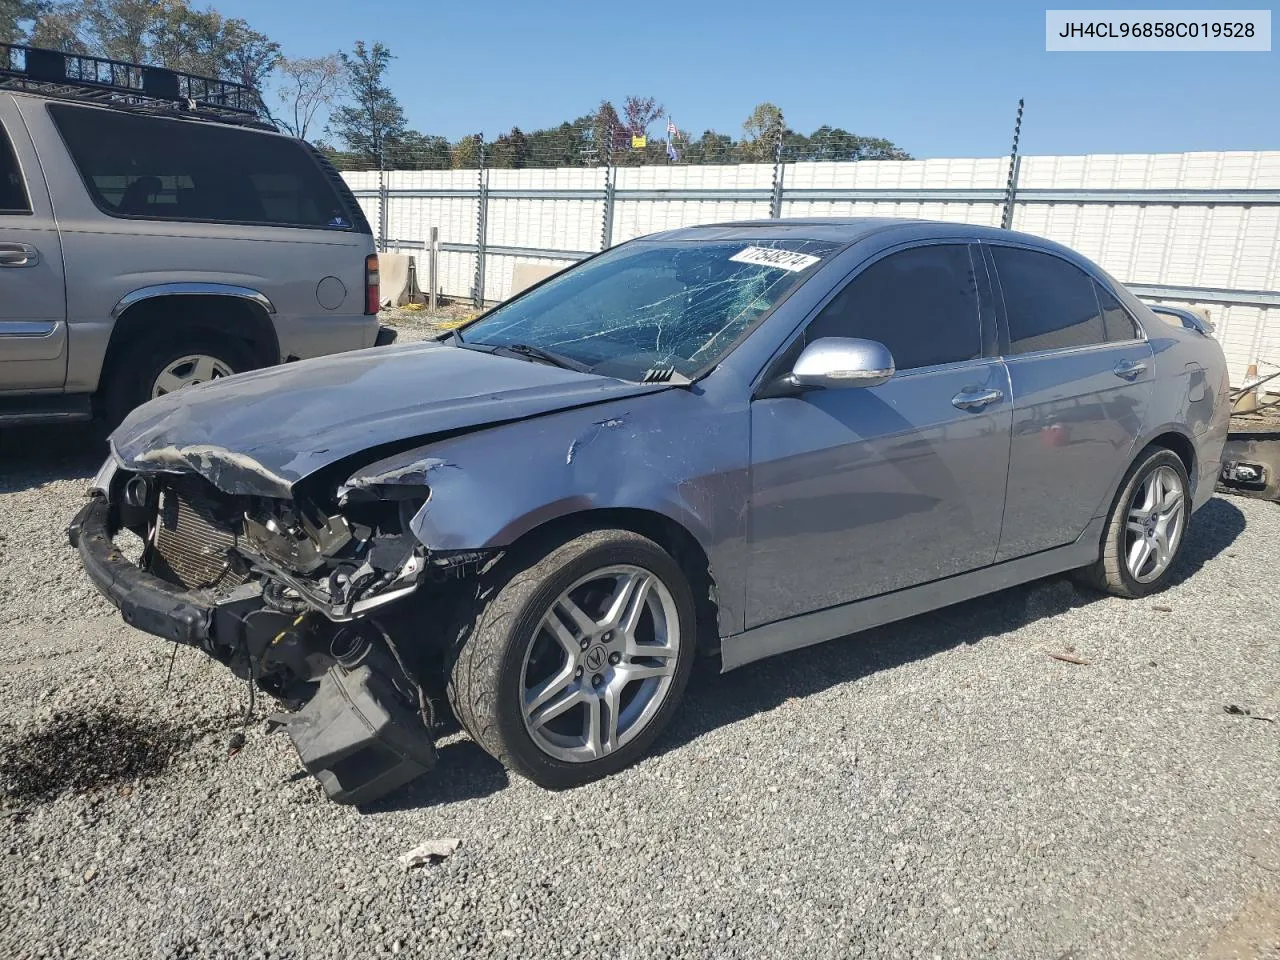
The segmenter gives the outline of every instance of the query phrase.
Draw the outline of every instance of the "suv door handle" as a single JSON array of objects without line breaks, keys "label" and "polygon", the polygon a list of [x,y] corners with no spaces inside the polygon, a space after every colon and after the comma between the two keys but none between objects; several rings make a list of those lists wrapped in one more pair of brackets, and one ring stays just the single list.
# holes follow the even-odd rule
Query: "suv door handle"
[{"label": "suv door handle", "polygon": [[965,389],[952,398],[952,404],[958,408],[968,410],[980,410],[991,404],[1004,398],[1002,390],[993,389],[975,390]]},{"label": "suv door handle", "polygon": [[1145,362],[1126,359],[1120,361],[1113,369],[1113,373],[1117,376],[1127,380],[1134,380],[1146,370],[1147,366]]},{"label": "suv door handle", "polygon": [[0,243],[0,267],[22,267],[35,266],[39,261],[39,254],[35,247],[24,243]]}]

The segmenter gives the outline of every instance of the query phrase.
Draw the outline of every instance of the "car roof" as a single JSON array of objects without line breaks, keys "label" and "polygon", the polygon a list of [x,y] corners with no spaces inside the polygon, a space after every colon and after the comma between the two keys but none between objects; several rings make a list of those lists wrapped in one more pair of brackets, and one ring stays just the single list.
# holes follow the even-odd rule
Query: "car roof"
[{"label": "car roof", "polygon": [[884,249],[909,241],[950,240],[961,242],[985,241],[1031,247],[1069,260],[1095,276],[1100,269],[1079,253],[1048,239],[1007,229],[957,222],[904,218],[870,217],[830,218],[810,217],[735,221],[681,228],[649,235],[638,239],[669,241],[699,241],[806,240],[831,242],[846,247],[874,236],[876,249]]},{"label": "car roof", "polygon": [[802,239],[834,242],[847,245],[876,234],[901,234],[903,239],[930,237],[965,240],[1000,239],[1021,242],[1050,249],[1060,249],[1058,245],[1039,237],[1008,230],[964,223],[905,218],[871,217],[807,217],[734,221],[679,228],[650,235],[645,238],[655,240],[695,240]]}]

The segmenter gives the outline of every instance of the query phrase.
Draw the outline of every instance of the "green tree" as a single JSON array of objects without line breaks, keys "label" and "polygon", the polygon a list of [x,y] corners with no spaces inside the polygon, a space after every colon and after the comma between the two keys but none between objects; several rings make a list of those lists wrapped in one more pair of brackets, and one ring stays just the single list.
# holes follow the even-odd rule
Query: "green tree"
[{"label": "green tree", "polygon": [[756,163],[772,162],[775,155],[777,139],[784,131],[782,110],[770,102],[762,102],[755,107],[743,124],[743,139],[739,145],[743,161]]},{"label": "green tree", "polygon": [[519,127],[513,127],[510,132],[499,136],[491,148],[489,166],[497,168],[523,168],[529,164],[530,154],[528,139]]},{"label": "green tree", "polygon": [[479,165],[481,142],[482,134],[465,136],[455,143],[451,150],[451,164],[454,169],[477,169]]},{"label": "green tree", "polygon": [[390,168],[401,170],[436,170],[449,169],[451,165],[450,141],[443,137],[423,134],[414,130],[406,130],[388,142],[387,154]]},{"label": "green tree", "polygon": [[351,103],[339,107],[330,119],[330,130],[346,144],[349,150],[370,164],[386,164],[388,146],[406,133],[406,122],[403,111],[396,97],[384,83],[384,74],[393,55],[385,45],[378,43],[368,46],[362,41],[356,41],[352,53],[339,54],[346,73]]}]

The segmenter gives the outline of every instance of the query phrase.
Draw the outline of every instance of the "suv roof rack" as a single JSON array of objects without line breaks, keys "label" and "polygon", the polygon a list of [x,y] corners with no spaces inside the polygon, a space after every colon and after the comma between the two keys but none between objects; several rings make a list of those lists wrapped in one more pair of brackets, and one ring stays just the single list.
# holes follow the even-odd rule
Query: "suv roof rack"
[{"label": "suv roof rack", "polygon": [[261,98],[249,85],[96,56],[0,42],[0,89],[18,89],[50,97],[153,113],[180,113],[186,117],[276,130],[274,126],[260,118]]}]

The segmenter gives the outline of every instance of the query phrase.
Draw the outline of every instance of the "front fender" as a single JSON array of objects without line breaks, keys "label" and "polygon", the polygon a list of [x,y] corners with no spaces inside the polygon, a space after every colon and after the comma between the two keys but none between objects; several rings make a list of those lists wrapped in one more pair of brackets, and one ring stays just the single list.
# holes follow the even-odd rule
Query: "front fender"
[{"label": "front fender", "polygon": [[596,510],[623,508],[655,512],[681,525],[699,542],[711,562],[721,604],[722,630],[741,622],[745,578],[748,433],[746,404],[722,407],[694,387],[610,402],[506,424],[427,444],[362,468],[345,482],[342,491],[365,490],[379,498],[394,498],[398,485],[430,490],[428,500],[410,522],[415,536],[432,551],[480,550],[505,547],[548,521]]}]

